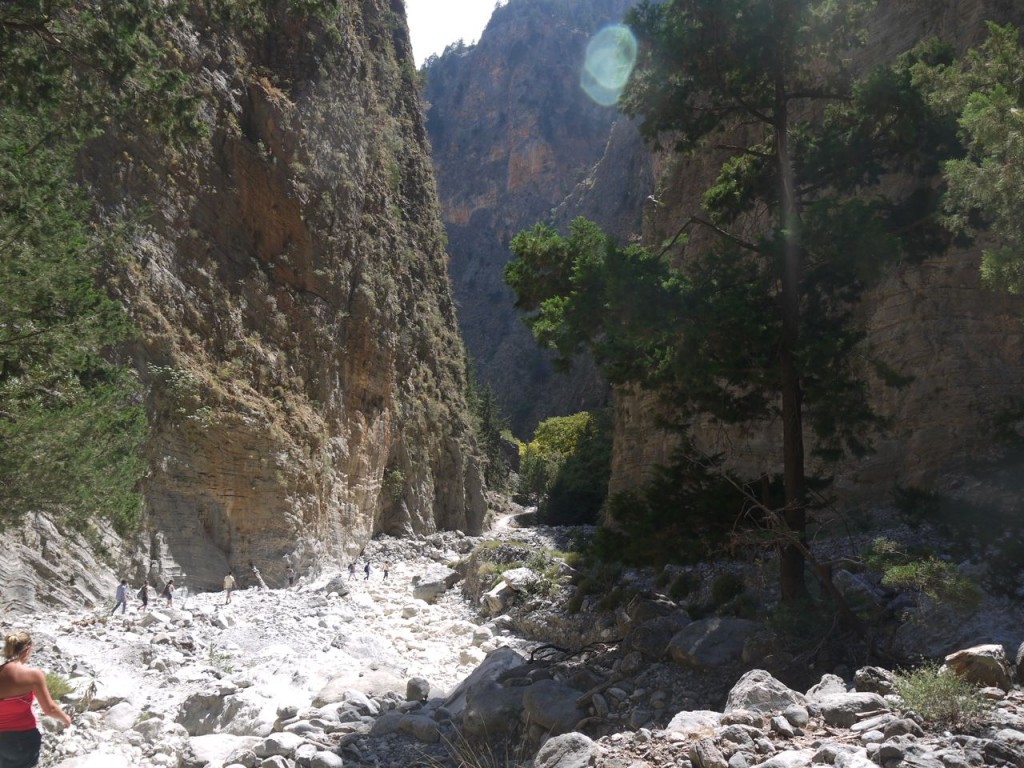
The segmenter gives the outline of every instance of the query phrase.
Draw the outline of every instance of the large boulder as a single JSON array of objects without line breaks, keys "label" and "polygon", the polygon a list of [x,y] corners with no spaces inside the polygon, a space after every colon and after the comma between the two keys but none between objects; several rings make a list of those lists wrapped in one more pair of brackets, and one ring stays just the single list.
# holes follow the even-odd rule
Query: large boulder
[{"label": "large boulder", "polygon": [[572,732],[550,738],[540,749],[533,761],[534,768],[588,768],[592,765],[592,761],[599,753],[599,746],[588,737],[578,732]]},{"label": "large boulder", "polygon": [[729,692],[725,708],[726,713],[735,710],[751,710],[764,713],[781,713],[793,704],[804,705],[806,701],[803,695],[791,689],[764,670],[751,670],[744,674]]},{"label": "large boulder", "polygon": [[822,718],[827,725],[849,728],[865,717],[889,710],[887,702],[879,694],[867,692],[850,692],[833,694],[817,699]]},{"label": "large boulder", "polygon": [[877,693],[884,696],[893,693],[895,689],[895,676],[892,672],[881,667],[873,666],[867,666],[857,670],[854,676],[854,685],[857,691]]},{"label": "large boulder", "polygon": [[564,734],[574,730],[579,722],[586,717],[586,713],[576,703],[582,692],[554,680],[540,680],[526,688],[523,697],[523,705],[530,722],[538,725],[549,733],[555,735]]},{"label": "large boulder", "polygon": [[1002,645],[990,644],[976,646],[958,651],[945,657],[945,663],[947,667],[969,682],[984,686],[995,686],[1009,692],[1012,685],[1009,665],[1006,652]]},{"label": "large boulder", "polygon": [[491,740],[504,737],[518,727],[524,708],[523,699],[527,686],[504,686],[490,678],[469,688],[466,694],[462,722],[462,732],[470,738]]},{"label": "large boulder", "polygon": [[721,722],[723,716],[720,712],[705,710],[697,711],[682,711],[676,714],[665,728],[667,733],[674,734],[687,738],[705,734],[714,731]]},{"label": "large boulder", "polygon": [[413,597],[418,600],[422,600],[429,604],[435,603],[440,596],[444,594],[462,579],[462,575],[451,569],[440,566],[431,566],[427,572],[414,578]]},{"label": "large boulder", "polygon": [[233,686],[224,685],[195,693],[186,698],[179,709],[176,721],[185,728],[189,736],[201,736],[211,734],[220,730],[236,716],[242,708],[242,702],[234,694],[237,689]]},{"label": "large boulder", "polygon": [[462,713],[466,706],[467,698],[471,690],[487,682],[492,682],[508,670],[521,666],[525,663],[525,658],[511,648],[503,647],[488,654],[482,663],[450,693],[443,703],[445,710],[453,717]]},{"label": "large boulder", "polygon": [[654,661],[660,660],[665,656],[670,643],[682,629],[692,623],[685,611],[679,610],[668,614],[648,619],[635,626],[624,638],[623,645],[625,651],[636,651],[642,654],[646,659]]},{"label": "large boulder", "polygon": [[668,645],[667,650],[669,657],[679,665],[697,669],[723,666],[740,660],[746,639],[759,625],[755,622],[748,620],[728,617],[722,618],[717,617],[692,622],[673,636]]}]

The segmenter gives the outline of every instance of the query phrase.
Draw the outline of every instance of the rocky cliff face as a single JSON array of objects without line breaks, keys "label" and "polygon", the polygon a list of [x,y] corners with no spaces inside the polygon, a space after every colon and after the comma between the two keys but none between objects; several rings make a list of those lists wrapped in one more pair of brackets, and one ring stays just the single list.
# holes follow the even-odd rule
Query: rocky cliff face
[{"label": "rocky cliff face", "polygon": [[587,41],[602,25],[620,20],[634,0],[543,0],[539,2],[513,0],[495,11],[477,46],[451,49],[427,65],[425,93],[434,164],[451,255],[450,270],[462,331],[480,379],[493,388],[518,434],[527,435],[541,418],[575,412],[604,402],[608,394],[589,364],[584,360],[571,377],[556,375],[513,309],[513,294],[503,283],[502,272],[511,255],[507,244],[516,233],[539,222],[565,223],[576,215],[588,215],[623,240],[640,232],[640,203],[652,188],[649,160],[630,125],[624,123],[613,133],[618,120],[615,110],[593,104],[578,86]]},{"label": "rocky cliff face", "polygon": [[228,568],[245,569],[251,560],[273,579],[290,563],[301,572],[357,557],[370,536],[452,529],[479,531],[486,511],[480,470],[465,406],[465,363],[446,272],[443,235],[402,2],[394,0],[339,3],[253,4],[253,16],[229,23],[209,9],[239,5],[198,2],[171,47],[192,80],[209,138],[185,147],[163,147],[136,126],[122,126],[94,146],[82,164],[105,216],[121,210],[149,212],[133,234],[136,257],[129,266],[110,265],[110,287],[125,301],[143,332],[131,353],[147,386],[153,437],[147,447],[151,468],[145,483],[147,533],[119,569],[160,582],[173,575],[197,587],[215,587]]},{"label": "rocky cliff face", "polygon": [[[904,265],[892,271],[865,302],[864,315],[868,346],[896,369],[914,378],[910,385],[895,390],[875,382],[873,402],[890,427],[875,441],[876,453],[864,460],[847,462],[835,472],[840,493],[849,500],[886,498],[895,485],[953,491],[969,466],[997,455],[993,436],[998,423],[1018,419],[1024,361],[1023,301],[982,287],[978,274],[979,254],[976,250],[953,250],[916,265]],[[1024,17],[1012,3],[996,0],[949,0],[939,3],[882,4],[876,17],[866,63],[885,61],[928,36],[941,36],[964,50],[982,40],[985,19],[1021,22]],[[656,427],[657,402],[644,392],[621,392],[617,398],[617,420],[611,489],[618,492],[642,485],[653,465],[666,462],[677,441]],[[712,171],[706,157],[667,161],[658,187],[661,205],[648,208],[646,242],[661,242],[698,207],[700,190]],[[748,476],[781,471],[778,429],[750,427],[743,430],[706,429],[699,437],[706,448],[727,453],[729,465]]]}]

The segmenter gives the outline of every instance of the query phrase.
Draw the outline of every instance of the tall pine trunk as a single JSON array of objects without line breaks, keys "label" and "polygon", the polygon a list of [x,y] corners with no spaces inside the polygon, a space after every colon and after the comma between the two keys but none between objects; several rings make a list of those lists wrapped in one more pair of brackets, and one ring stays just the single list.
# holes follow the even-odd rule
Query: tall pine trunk
[{"label": "tall pine trunk", "polygon": [[[806,490],[802,418],[802,386],[796,358],[800,335],[800,286],[802,267],[800,212],[793,181],[794,175],[789,146],[788,123],[788,108],[783,53],[778,62],[775,81],[775,150],[779,173],[781,213],[785,244],[784,263],[782,273],[782,334],[779,353],[782,410],[785,507],[784,512],[785,536],[798,538],[799,542],[790,540],[780,545],[780,591],[783,600],[789,601],[805,597],[807,592],[804,580],[805,559],[801,545],[806,539]],[[780,21],[782,27],[788,22]]]}]

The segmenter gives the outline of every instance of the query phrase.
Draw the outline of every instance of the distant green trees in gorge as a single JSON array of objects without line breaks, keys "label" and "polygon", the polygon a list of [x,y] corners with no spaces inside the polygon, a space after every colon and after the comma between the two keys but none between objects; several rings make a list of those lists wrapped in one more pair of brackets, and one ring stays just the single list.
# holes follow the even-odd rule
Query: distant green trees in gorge
[{"label": "distant green trees in gorge", "polygon": [[956,119],[958,135],[966,151],[942,164],[948,188],[943,204],[944,222],[953,232],[970,235],[987,229],[997,236],[1000,244],[983,252],[982,275],[993,286],[1019,293],[1024,290],[1024,169],[1024,53],[1017,28],[988,23],[988,40],[961,60],[934,67],[917,66],[914,71],[916,81],[927,92],[930,106],[938,113]]},{"label": "distant green trees in gorge", "polygon": [[85,147],[109,130],[144,130],[183,140],[199,131],[184,75],[169,62],[173,54],[162,32],[182,6],[142,0],[113,0],[100,6],[70,1],[13,0],[0,5],[0,240],[0,484],[0,525],[12,523],[28,510],[60,511],[68,523],[83,528],[97,515],[109,519],[122,531],[137,525],[142,504],[136,489],[145,467],[138,450],[147,430],[138,381],[116,349],[134,333],[123,307],[103,287],[104,280],[128,254],[129,221],[97,223],[75,163]]},{"label": "distant green trees in gorge", "polygon": [[[1005,48],[1016,34],[994,30],[993,43],[958,66],[949,47],[930,40],[892,63],[855,78],[849,61],[863,45],[872,2],[857,0],[673,0],[641,3],[626,19],[642,43],[638,66],[620,104],[650,142],[666,142],[681,156],[697,151],[714,166],[697,211],[657,248],[619,247],[587,220],[574,221],[566,237],[541,224],[516,236],[505,277],[536,339],[566,365],[583,348],[589,349],[612,385],[656,394],[682,435],[697,418],[729,423],[778,423],[782,439],[780,498],[773,478],[735,495],[738,507],[756,507],[760,521],[772,528],[780,551],[780,586],[785,600],[805,595],[806,531],[813,482],[805,455],[805,425],[815,436],[813,448],[823,463],[870,451],[872,433],[882,426],[866,397],[869,376],[894,386],[906,380],[871,353],[853,316],[863,295],[887,265],[943,251],[952,237],[939,223],[977,222],[977,208],[998,191],[988,131],[971,132],[980,125],[977,71],[986,55],[1006,78],[984,95],[985,118],[1003,117],[1002,155],[1020,174],[1020,138],[1009,130],[1020,98],[1020,56]],[[1021,222],[1012,216],[1022,191],[987,215],[1017,238]],[[731,511],[691,505],[677,509],[678,516],[729,515]],[[693,478],[695,462],[710,469],[714,460],[696,456],[676,460]],[[939,173],[944,167],[951,188],[941,217]],[[711,530],[695,518],[689,530]]]}]

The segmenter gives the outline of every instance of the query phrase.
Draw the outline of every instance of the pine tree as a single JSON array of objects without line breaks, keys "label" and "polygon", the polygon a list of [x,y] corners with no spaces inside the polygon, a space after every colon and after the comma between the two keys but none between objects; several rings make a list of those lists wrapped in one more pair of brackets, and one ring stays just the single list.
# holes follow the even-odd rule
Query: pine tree
[{"label": "pine tree", "polygon": [[[743,0],[674,0],[641,4],[627,19],[641,41],[640,65],[624,95],[624,110],[641,119],[641,131],[653,142],[668,138],[679,153],[701,150],[720,160],[718,173],[703,195],[704,212],[680,224],[680,235],[656,253],[614,246],[592,225],[576,221],[567,240],[544,226],[517,236],[506,276],[537,339],[567,360],[579,346],[588,345],[613,384],[638,385],[657,393],[682,416],[701,412],[728,423],[760,421],[781,423],[784,507],[770,512],[780,536],[780,584],[785,600],[804,595],[808,485],[804,440],[805,424],[816,434],[815,450],[827,459],[865,452],[878,421],[866,401],[864,336],[852,319],[861,294],[883,267],[904,253],[932,201],[925,194],[889,199],[877,184],[884,173],[908,171],[926,178],[934,155],[944,136],[910,82],[910,60],[856,80],[847,59],[861,43],[870,2]],[[681,247],[685,232],[700,228],[711,244],[700,249]]]}]

